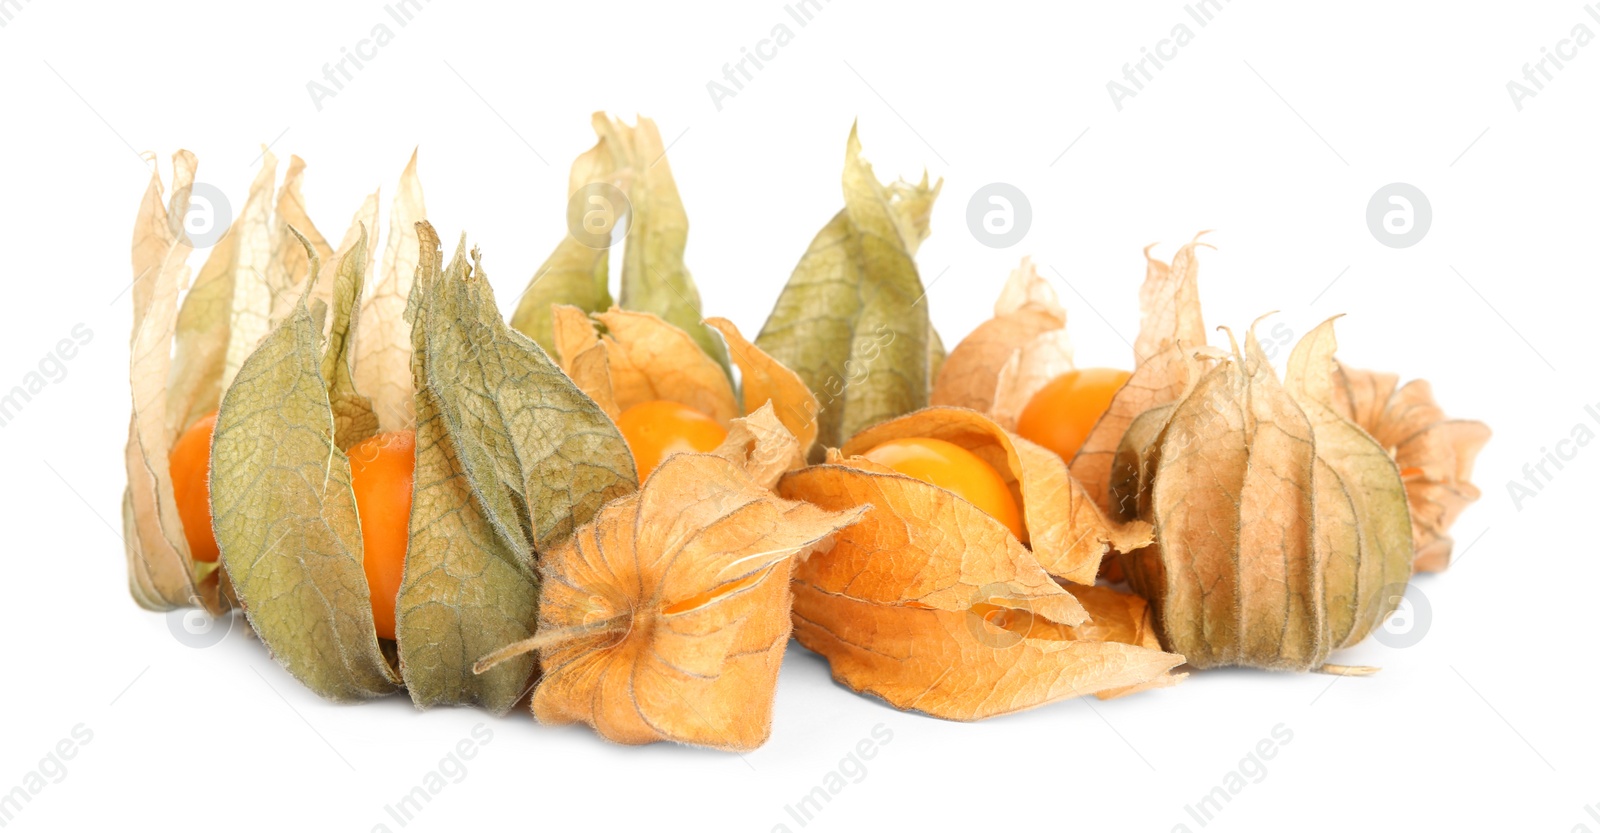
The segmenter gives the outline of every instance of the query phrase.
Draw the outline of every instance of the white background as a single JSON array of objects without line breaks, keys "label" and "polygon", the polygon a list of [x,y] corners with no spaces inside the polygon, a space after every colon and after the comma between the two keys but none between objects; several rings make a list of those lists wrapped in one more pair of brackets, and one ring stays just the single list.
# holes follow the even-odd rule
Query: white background
[{"label": "white background", "polygon": [[[80,322],[95,338],[1,433],[6,539],[0,585],[0,791],[8,791],[80,722],[94,738],[6,829],[197,828],[370,830],[399,799],[482,721],[494,739],[406,829],[802,829],[785,811],[881,723],[894,737],[805,829],[1201,829],[1187,812],[1280,723],[1294,738],[1205,829],[1599,829],[1592,648],[1598,448],[1586,448],[1520,509],[1506,486],[1573,429],[1600,400],[1594,344],[1598,45],[1587,46],[1518,111],[1505,86],[1580,23],[1600,32],[1581,4],[1281,4],[1235,0],[1202,29],[1174,1],[1136,4],[987,3],[954,9],[832,0],[802,29],[775,0],[700,9],[684,3],[500,4],[434,1],[400,29],[378,3],[32,2],[15,5],[0,34],[0,223],[6,256],[0,390],[16,384]],[[659,121],[693,226],[687,256],[710,313],[728,316],[753,335],[809,239],[840,206],[839,172],[852,119],[880,176],[944,176],[931,237],[919,254],[934,321],[951,344],[986,316],[1006,270],[1031,253],[1057,285],[1084,363],[1129,365],[1144,244],[1165,256],[1199,229],[1217,229],[1200,271],[1208,323],[1239,326],[1272,309],[1298,334],[1337,312],[1346,361],[1430,379],[1450,413],[1489,421],[1496,434],[1477,466],[1484,497],[1458,524],[1459,564],[1416,583],[1432,607],[1421,642],[1401,651],[1370,642],[1336,659],[1385,667],[1370,680],[1238,671],[1199,673],[1177,688],[1110,702],[1065,702],[972,726],[901,713],[833,685],[820,658],[790,646],[769,744],[743,757],[669,746],[612,747],[584,727],[542,728],[523,712],[499,721],[468,709],[416,712],[402,696],[357,707],[318,702],[239,631],[207,650],[188,647],[128,598],[117,519],[127,414],[128,238],[150,169],[137,152],[196,151],[201,175],[240,204],[262,142],[309,160],[305,194],[322,232],[336,240],[364,194],[382,185],[385,212],[400,168],[417,145],[429,214],[446,238],[468,229],[506,307],[562,234],[566,164],[593,142],[588,115],[597,108]],[[997,180],[1021,187],[1033,205],[1032,231],[1015,249],[988,249],[966,229],[965,203],[978,187]],[[1368,197],[1393,180],[1416,184],[1432,202],[1433,228],[1411,249],[1380,246],[1364,221]],[[782,21],[796,36],[719,112],[705,85]],[[395,39],[318,111],[305,85],[382,22]],[[1195,37],[1119,112],[1105,86],[1182,22]]]}]

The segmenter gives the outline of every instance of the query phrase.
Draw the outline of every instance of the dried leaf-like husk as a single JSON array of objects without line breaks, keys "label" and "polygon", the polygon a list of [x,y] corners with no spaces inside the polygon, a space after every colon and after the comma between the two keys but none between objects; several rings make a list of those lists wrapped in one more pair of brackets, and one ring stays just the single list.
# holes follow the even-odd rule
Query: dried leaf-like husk
[{"label": "dried leaf-like husk", "polygon": [[1333,398],[1336,342],[1332,319],[1310,331],[1292,350],[1285,373],[1285,387],[1310,420],[1315,434],[1317,465],[1314,474],[1317,562],[1324,566],[1324,593],[1330,645],[1337,649],[1358,643],[1388,615],[1399,601],[1389,596],[1406,585],[1411,573],[1410,520],[1404,485],[1394,461],[1375,439],[1336,410]]},{"label": "dried leaf-like husk", "polygon": [[1051,576],[1067,581],[1093,585],[1102,559],[1108,550],[1129,551],[1150,542],[1150,525],[1136,519],[1125,526],[1108,520],[1069,473],[1064,462],[1054,453],[1008,431],[980,413],[963,408],[931,407],[874,426],[853,437],[840,451],[847,456],[861,455],[888,440],[918,437],[941,439],[969,450],[994,468],[1007,482],[1022,513],[1032,554]]},{"label": "dried leaf-like husk", "polygon": [[272,323],[270,316],[274,305],[274,289],[268,278],[275,240],[272,195],[277,166],[276,157],[264,148],[261,171],[253,182],[247,200],[227,233],[234,248],[234,280],[221,390],[227,390],[242,364],[270,330]]},{"label": "dried leaf-like husk", "polygon": [[764,406],[770,404],[776,417],[796,440],[803,460],[815,443],[818,432],[816,418],[818,407],[816,398],[796,372],[785,366],[746,339],[730,320],[715,317],[707,319],[707,324],[721,333],[740,372],[742,410],[747,415],[754,414]]},{"label": "dried leaf-like husk", "polygon": [[[469,265],[464,239],[450,265],[437,273],[424,261],[416,279],[429,281],[425,291],[413,290],[411,316],[417,317],[416,305],[426,302],[430,331],[421,342],[429,351],[423,366],[458,456],[494,528],[525,558],[559,542],[607,501],[633,491],[637,483],[631,457],[614,423],[560,371],[539,346],[505,324],[498,314],[491,289],[475,256]],[[418,225],[423,252],[437,252],[439,240],[427,222]]]},{"label": "dried leaf-like husk", "polygon": [[1176,252],[1170,265],[1150,256],[1150,246],[1145,251],[1148,271],[1140,292],[1141,326],[1135,344],[1135,368],[1130,378],[1118,392],[1071,462],[1070,469],[1104,511],[1115,515],[1121,512],[1109,502],[1112,464],[1125,432],[1136,418],[1153,408],[1176,401],[1195,380],[1200,369],[1191,356],[1193,351],[1206,345],[1206,335],[1199,302],[1197,250],[1202,233]]},{"label": "dried leaf-like husk", "polygon": [[567,375],[615,421],[620,415],[612,382],[608,347],[600,339],[593,322],[583,310],[575,306],[557,304],[551,307],[554,351],[552,355]]},{"label": "dried leaf-like husk", "polygon": [[[379,422],[370,399],[356,391],[353,367],[360,299],[369,262],[365,227],[360,227],[356,241],[338,258],[333,274],[327,276],[331,284],[331,313],[321,375],[327,383],[329,402],[334,416],[336,445],[343,451],[378,432]],[[310,294],[317,294],[314,285]]]},{"label": "dried leaf-like husk", "polygon": [[[1159,651],[1161,646],[1149,604],[1141,596],[1098,585],[1065,585],[1066,589],[1083,605],[1090,618],[1086,622],[1071,629],[1074,638],[1102,642],[1119,642]],[[1174,673],[1169,671],[1142,683],[1096,692],[1096,697],[1103,700],[1112,699],[1143,691],[1175,685],[1187,677],[1187,673]]]},{"label": "dried leaf-like husk", "polygon": [[[521,296],[509,322],[512,327],[535,341],[549,354],[558,355],[552,320],[552,304],[571,305],[586,313],[600,312],[614,305],[609,289],[609,248],[598,248],[588,245],[566,232],[554,250],[536,272]],[[579,190],[593,183],[607,182],[625,192],[632,173],[622,169],[612,145],[610,119],[603,113],[593,113],[592,120],[598,139],[595,145],[575,159],[570,169],[568,190],[568,227],[582,226],[582,212],[591,208],[585,204],[572,205],[570,200]]]},{"label": "dried leaf-like husk", "polygon": [[713,453],[738,465],[752,481],[763,488],[772,489],[785,472],[805,466],[801,443],[779,419],[772,404],[768,402],[749,415],[732,421],[726,438]]},{"label": "dried leaf-like husk", "polygon": [[819,399],[818,442],[835,448],[864,427],[926,406],[930,387],[930,329],[923,287],[912,254],[927,232],[927,213],[940,185],[928,188],[926,176],[920,186],[883,187],[860,155],[860,142],[853,126],[847,145],[843,183],[846,207],[816,235],[778,299],[755,343],[784,366],[794,369]]},{"label": "dried leaf-like husk", "polygon": [[1007,380],[1031,379],[1051,370],[1069,371],[1072,366],[1071,344],[1065,340],[1066,313],[1051,288],[1038,273],[1031,261],[1025,257],[1019,267],[1011,272],[995,305],[995,316],[974,329],[951,352],[937,378],[930,399],[932,404],[967,408],[988,414],[995,411],[997,398],[1007,400],[1008,428],[1014,428],[1016,415],[1037,390],[1013,390],[1008,384],[1001,395],[1000,377],[1016,355],[1034,341],[1054,332],[1058,334],[1031,351],[1026,364],[1019,357]]},{"label": "dried leaf-like husk", "polygon": [[526,692],[536,664],[532,656],[517,657],[482,675],[471,674],[471,662],[494,648],[529,637],[538,612],[538,580],[531,564],[495,531],[486,518],[452,446],[430,389],[419,385],[416,394],[416,456],[406,570],[396,603],[396,637],[400,662],[410,696],[418,707],[476,702],[496,714],[506,714]]},{"label": "dried leaf-like husk", "polygon": [[533,713],[543,723],[585,722],[614,743],[639,744],[663,740],[727,750],[753,749],[769,737],[776,679],[789,632],[790,575],[794,561],[859,516],[860,510],[828,512],[809,504],[779,499],[751,480],[737,464],[713,454],[674,454],[653,472],[640,492],[607,505],[594,520],[544,559],[545,585],[539,616],[544,674],[532,698]]},{"label": "dried leaf-like husk", "polygon": [[627,409],[652,400],[668,400],[686,405],[728,426],[741,414],[753,414],[770,403],[776,420],[808,450],[816,438],[816,400],[799,376],[745,339],[729,320],[713,317],[705,322],[721,334],[741,372],[743,385],[739,397],[716,361],[702,352],[689,334],[653,314],[615,308],[590,316],[574,305],[555,305],[552,309],[552,338],[562,370],[613,418]]},{"label": "dried leaf-like husk", "polygon": [[1424,380],[1413,380],[1400,387],[1397,375],[1356,369],[1340,365],[1335,376],[1332,402],[1341,415],[1361,426],[1394,456],[1404,478],[1411,515],[1415,571],[1440,572],[1450,564],[1454,542],[1447,532],[1463,510],[1480,497],[1480,490],[1470,481],[1476,456],[1490,437],[1490,428],[1479,421],[1448,418],[1435,401],[1430,384]]},{"label": "dried leaf-like husk", "polygon": [[[300,294],[303,282],[314,276],[309,255],[299,239],[302,235],[309,243],[319,263],[330,262],[333,254],[332,248],[314,226],[305,207],[301,187],[306,163],[299,157],[291,154],[289,167],[279,189],[273,222],[274,242],[265,277],[272,296],[271,321],[275,322],[287,315]],[[307,307],[315,309],[313,301],[318,299],[317,289],[313,284]]]},{"label": "dried leaf-like husk", "polygon": [[415,419],[411,378],[411,357],[412,341],[409,324],[404,315],[418,263],[419,241],[415,224],[426,219],[424,195],[417,171],[417,154],[415,149],[400,177],[397,191],[392,203],[389,230],[383,250],[381,270],[361,308],[359,326],[362,336],[356,343],[355,379],[358,387],[370,397],[382,429],[393,430],[410,427]]},{"label": "dried leaf-like husk", "polygon": [[1122,558],[1132,588],[1152,601],[1164,644],[1200,668],[1237,665],[1303,671],[1323,665],[1330,651],[1360,641],[1393,607],[1406,580],[1409,532],[1403,488],[1394,464],[1372,438],[1333,411],[1329,399],[1333,345],[1331,321],[1308,334],[1291,356],[1288,380],[1281,385],[1251,331],[1243,352],[1209,370],[1175,404],[1155,408],[1133,421],[1125,434],[1111,481],[1117,503],[1154,523],[1156,544]]},{"label": "dried leaf-like husk", "polygon": [[165,196],[158,166],[152,164],[152,173],[136,217],[132,243],[132,281],[129,292],[133,307],[133,328],[130,341],[136,338],[146,312],[150,307],[155,294],[155,274],[167,257],[173,243],[181,238],[183,218],[186,214],[198,161],[190,151],[180,150],[173,155],[173,191],[169,201]]},{"label": "dried leaf-like husk", "polygon": [[613,394],[618,407],[624,411],[640,403],[655,400],[668,400],[682,403],[725,424],[743,412],[728,376],[716,359],[704,352],[690,333],[651,313],[614,308],[592,316],[607,330],[601,339],[606,345]]},{"label": "dried leaf-like husk", "polygon": [[[574,306],[559,305],[553,308],[553,335],[562,369],[594,400],[614,414],[645,402],[663,400],[682,403],[725,424],[742,412],[731,383],[717,362],[702,352],[688,333],[651,314],[614,308],[590,317]],[[597,331],[596,321],[606,327],[604,336]]]},{"label": "dried leaf-like husk", "polygon": [[420,706],[476,702],[499,714],[511,709],[525,692],[534,667],[532,656],[519,656],[483,674],[473,674],[473,661],[496,648],[528,638],[537,617],[539,585],[535,557],[556,548],[608,500],[635,491],[633,464],[621,435],[606,414],[563,374],[536,344],[503,324],[480,265],[467,262],[464,247],[445,268],[435,232],[426,222],[418,224],[421,255],[409,312],[417,414],[416,469],[407,563],[396,608],[399,656],[414,703]]},{"label": "dried leaf-like husk", "polygon": [[975,720],[1025,709],[1068,697],[1123,689],[1156,680],[1184,659],[1141,645],[1087,638],[1073,630],[1089,620],[1084,606],[1046,574],[1032,555],[1003,525],[955,494],[913,478],[869,468],[824,463],[787,474],[779,484],[779,494],[835,510],[868,507],[862,521],[839,532],[831,549],[814,553],[797,567],[794,582],[795,636],[804,646],[827,657],[837,681],[859,692],[875,695],[895,706],[954,720]]},{"label": "dried leaf-like husk", "polygon": [[169,426],[176,436],[201,418],[217,409],[223,389],[235,286],[240,278],[241,263],[249,260],[248,218],[261,218],[270,208],[273,168],[264,165],[254,181],[239,218],[213,246],[192,286],[184,296],[177,320],[174,348],[168,383],[168,409]]},{"label": "dried leaf-like husk", "polygon": [[[319,695],[345,702],[384,695],[399,688],[399,676],[382,653],[374,628],[370,598],[362,565],[361,531],[350,483],[350,463],[335,439],[335,411],[329,395],[343,383],[326,378],[324,368],[339,365],[345,347],[336,345],[332,363],[321,348],[321,333],[306,302],[314,281],[309,280],[288,318],[275,327],[243,364],[223,397],[212,446],[211,491],[214,525],[223,564],[250,622],[279,663]],[[308,240],[305,244],[308,274],[316,275],[317,253]],[[336,320],[353,312],[353,303],[334,308],[335,330],[349,325]],[[351,287],[347,282],[340,294],[350,297],[359,292],[359,275]],[[349,258],[357,271],[365,259]]]},{"label": "dried leaf-like husk", "polygon": [[[167,381],[172,363],[172,343],[178,319],[178,296],[190,274],[186,262],[192,249],[182,235],[181,224],[197,163],[192,153],[181,151],[174,155],[173,203],[170,208],[163,202],[159,174],[154,172],[136,220],[132,254],[134,319],[130,364],[132,407],[125,453],[128,482],[123,501],[124,534],[131,596],[143,607],[161,610],[203,602],[197,592],[197,578],[178,513],[167,459],[179,430],[170,425]],[[206,606],[216,609],[214,596]]]},{"label": "dried leaf-like husk", "polygon": [[[365,198],[352,217],[351,222],[337,247],[333,248],[331,256],[321,262],[320,271],[311,290],[309,305],[314,311],[319,302],[330,309],[333,305],[338,285],[338,272],[343,267],[346,255],[360,243],[363,247],[361,271],[364,285],[366,278],[374,273],[372,254],[375,247],[380,195],[377,190]],[[331,316],[325,325],[324,335],[329,335],[332,322]],[[349,326],[353,332],[359,323],[359,319],[352,319]],[[370,234],[370,239],[362,240]],[[362,302],[358,296],[355,301]],[[353,354],[351,360],[353,366],[354,360]]]},{"label": "dried leaf-like husk", "polygon": [[[228,604],[220,589],[226,584],[216,565],[189,563],[185,536],[169,498],[157,498],[171,489],[166,460],[172,443],[190,425],[218,407],[222,391],[245,356],[266,330],[254,331],[252,325],[265,326],[270,300],[265,276],[272,251],[270,235],[275,159],[267,152],[239,216],[216,243],[173,317],[173,303],[189,274],[185,262],[190,252],[180,234],[196,163],[192,155],[182,151],[175,158],[175,185],[170,211],[159,206],[159,181],[147,197],[136,229],[134,298],[136,309],[134,387],[143,411],[148,448],[128,447],[130,487],[124,501],[124,515],[129,521],[130,582],[141,604],[161,608],[196,603],[217,614]],[[167,275],[149,260],[164,241],[168,247]],[[151,538],[152,523],[166,524],[165,542]],[[158,307],[155,327],[143,327],[152,306]],[[164,431],[154,428],[156,411],[164,411]],[[242,309],[245,326],[236,332],[234,324]],[[254,309],[244,308],[253,299],[258,303]],[[175,245],[185,246],[180,254],[170,247]]]},{"label": "dried leaf-like husk", "polygon": [[628,195],[632,210],[620,281],[619,301],[622,308],[652,313],[689,334],[696,344],[732,379],[726,348],[702,319],[700,296],[684,262],[689,223],[666,157],[667,151],[655,122],[641,116],[632,128],[613,118],[606,133],[613,151],[626,160],[632,176]]}]

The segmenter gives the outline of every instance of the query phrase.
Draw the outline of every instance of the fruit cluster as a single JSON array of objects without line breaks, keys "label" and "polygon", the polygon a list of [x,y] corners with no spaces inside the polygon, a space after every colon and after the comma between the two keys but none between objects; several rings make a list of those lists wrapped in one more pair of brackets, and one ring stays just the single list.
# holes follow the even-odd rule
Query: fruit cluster
[{"label": "fruit cluster", "polygon": [[827,658],[843,685],[937,717],[970,721],[1086,694],[1109,698],[1178,683],[1183,665],[1323,669],[1330,651],[1357,642],[1389,615],[1413,569],[1443,569],[1450,525],[1476,494],[1469,475],[1487,428],[1443,417],[1426,386],[1338,365],[1330,321],[1295,346],[1281,382],[1253,335],[1225,350],[1208,346],[1199,310],[1197,240],[1165,262],[1147,256],[1132,369],[1076,367],[1061,303],[1027,260],[1006,279],[991,318],[947,351],[929,320],[915,255],[942,183],[880,182],[849,135],[841,210],[817,233],[754,341],[725,319],[705,318],[684,258],[688,225],[656,125],[594,116],[598,142],[573,163],[569,194],[621,194],[622,260],[613,277],[610,239],[578,216],[505,320],[474,251],[461,242],[450,261],[426,215],[414,156],[402,175],[382,247],[374,192],[335,247],[314,229],[299,197],[304,165],[294,158],[273,200],[277,161],[269,152],[237,219],[190,281],[191,244],[181,228],[197,160],[176,154],[170,204],[155,176],[137,216],[126,532],[130,590],[143,607],[238,610],[282,666],[322,696],[353,701],[406,690],[418,706],[473,703],[503,714],[527,696],[541,722],[587,722],[608,739],[748,749],[766,740],[779,665],[790,636]]}]

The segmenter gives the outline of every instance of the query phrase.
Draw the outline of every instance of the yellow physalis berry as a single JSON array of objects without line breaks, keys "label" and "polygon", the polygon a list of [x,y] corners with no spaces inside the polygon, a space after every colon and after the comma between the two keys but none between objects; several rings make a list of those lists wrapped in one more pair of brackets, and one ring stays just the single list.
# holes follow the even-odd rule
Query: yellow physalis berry
[{"label": "yellow physalis berry", "polygon": [[633,455],[641,483],[669,454],[681,452],[708,452],[716,449],[726,438],[727,430],[710,416],[680,403],[666,400],[652,400],[635,405],[625,410],[617,420],[617,425]]},{"label": "yellow physalis berry", "polygon": [[1069,371],[1053,379],[1035,394],[1018,417],[1017,434],[1055,452],[1065,461],[1070,462],[1110,404],[1115,394],[1132,375],[1127,371],[1111,368],[1087,368]]},{"label": "yellow physalis berry", "polygon": [[917,437],[891,440],[875,446],[863,455],[867,459],[903,474],[954,492],[1005,525],[1020,540],[1025,540],[1020,512],[1016,500],[1006,482],[995,469],[971,451],[944,440]]}]

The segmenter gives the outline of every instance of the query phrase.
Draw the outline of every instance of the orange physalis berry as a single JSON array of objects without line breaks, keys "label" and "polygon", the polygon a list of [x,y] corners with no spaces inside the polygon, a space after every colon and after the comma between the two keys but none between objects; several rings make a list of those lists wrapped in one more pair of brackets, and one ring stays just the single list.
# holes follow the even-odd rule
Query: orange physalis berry
[{"label": "orange physalis berry", "polygon": [[1053,379],[1036,393],[1018,416],[1017,434],[1055,452],[1065,461],[1070,462],[1110,404],[1114,395],[1130,377],[1129,371],[1110,368],[1088,368],[1069,371]]},{"label": "orange physalis berry", "polygon": [[679,452],[708,452],[716,449],[726,437],[727,430],[710,416],[680,403],[666,400],[652,400],[635,405],[624,411],[617,420],[617,425],[633,455],[641,483],[668,455]]},{"label": "orange physalis berry", "polygon": [[212,563],[218,560],[219,548],[213,532],[209,495],[210,447],[218,412],[213,411],[197,421],[182,434],[172,448],[169,457],[169,467],[177,508],[191,556],[195,561]]},{"label": "orange physalis berry", "polygon": [[863,455],[867,459],[903,474],[951,491],[975,505],[1007,527],[1020,540],[1025,540],[1021,517],[1016,500],[1006,482],[992,466],[970,451],[947,441],[929,438],[905,438],[887,441],[872,448]]},{"label": "orange physalis berry", "polygon": [[350,461],[351,483],[362,533],[363,565],[369,588],[376,632],[382,638],[395,639],[395,606],[401,583],[408,543],[414,469],[415,438],[413,431],[405,430],[378,434],[353,445],[347,453]]}]

